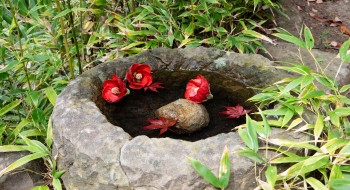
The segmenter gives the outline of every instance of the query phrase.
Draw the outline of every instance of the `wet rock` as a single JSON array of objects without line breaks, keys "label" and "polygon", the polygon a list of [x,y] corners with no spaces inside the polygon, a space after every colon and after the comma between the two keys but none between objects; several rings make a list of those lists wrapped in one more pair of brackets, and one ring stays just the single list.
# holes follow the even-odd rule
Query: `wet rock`
[{"label": "wet rock", "polygon": [[180,134],[187,133],[192,133],[199,130],[208,125],[209,121],[209,115],[204,105],[195,103],[186,99],[179,99],[162,107],[156,110],[157,117],[162,117],[166,118],[170,120],[177,120],[176,125],[171,129]]}]

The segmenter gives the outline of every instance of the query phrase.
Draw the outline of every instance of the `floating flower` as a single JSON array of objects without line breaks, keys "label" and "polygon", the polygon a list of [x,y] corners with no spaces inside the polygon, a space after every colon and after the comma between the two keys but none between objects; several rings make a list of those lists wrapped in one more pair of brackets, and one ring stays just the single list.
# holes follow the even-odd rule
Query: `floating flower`
[{"label": "floating flower", "polygon": [[202,75],[198,74],[196,78],[197,79],[191,79],[187,84],[185,94],[185,98],[196,103],[200,103],[212,98],[213,98],[213,96],[210,91],[210,85],[209,83]]},{"label": "floating flower", "polygon": [[103,88],[102,95],[103,99],[104,99],[110,102],[117,102],[121,100],[121,98],[128,94],[128,89],[127,89],[125,84],[120,78],[113,74],[111,80],[106,80],[103,84]]},{"label": "floating flower", "polygon": [[151,85],[153,79],[151,74],[151,70],[150,66],[145,64],[141,64],[135,63],[130,67],[128,72],[126,73],[126,77],[129,83],[129,87],[133,89],[141,89],[147,87]]}]

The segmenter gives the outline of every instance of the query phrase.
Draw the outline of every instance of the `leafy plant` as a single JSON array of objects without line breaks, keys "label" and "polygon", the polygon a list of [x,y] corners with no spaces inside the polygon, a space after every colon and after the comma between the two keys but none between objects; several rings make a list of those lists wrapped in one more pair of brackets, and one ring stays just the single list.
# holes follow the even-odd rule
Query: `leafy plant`
[{"label": "leafy plant", "polygon": [[[348,106],[350,103],[350,99],[343,94],[349,91],[350,86],[346,85],[341,88],[334,79],[326,75],[311,50],[313,47],[314,41],[309,29],[305,26],[304,31],[304,41],[288,33],[278,33],[274,35],[282,39],[293,43],[302,48],[306,48],[315,60],[315,65],[318,71],[314,71],[304,65],[298,64],[288,63],[284,66],[275,67],[298,75],[300,77],[283,79],[264,89],[258,94],[249,99],[251,101],[258,102],[260,108],[270,105],[275,105],[273,109],[260,110],[263,121],[254,121],[247,116],[247,121],[246,126],[241,126],[238,131],[241,138],[247,146],[237,153],[247,157],[257,162],[267,164],[266,174],[267,182],[258,179],[260,187],[264,189],[285,188],[307,189],[311,187],[315,189],[347,189],[350,185],[348,163],[350,140],[349,135],[350,127],[348,117],[350,113]],[[276,127],[284,128],[288,131],[303,132],[311,140],[300,142],[282,139],[269,139],[270,130],[269,128],[270,124]],[[341,46],[339,53],[341,60],[341,64],[335,76],[336,78],[343,63],[350,61],[350,53],[348,52],[350,44],[350,39]],[[269,160],[266,155],[258,153],[259,148],[258,137],[262,140],[266,142],[266,150],[277,151],[281,156],[273,158]],[[286,164],[290,164],[289,168],[277,174],[276,169],[273,165]],[[294,148],[304,149],[308,153],[304,155],[297,155],[291,151]],[[327,89],[327,92],[320,89],[320,86]],[[278,120],[266,119],[267,118],[275,118],[277,116]],[[303,126],[297,125],[303,122]],[[307,119],[311,117],[315,119]]]},{"label": "leafy plant", "polygon": [[204,165],[200,162],[193,158],[189,157],[187,158],[196,171],[206,180],[212,185],[215,187],[219,188],[224,189],[228,186],[230,177],[230,164],[229,153],[227,147],[225,147],[224,151],[221,158],[220,162],[219,177],[217,177]]}]

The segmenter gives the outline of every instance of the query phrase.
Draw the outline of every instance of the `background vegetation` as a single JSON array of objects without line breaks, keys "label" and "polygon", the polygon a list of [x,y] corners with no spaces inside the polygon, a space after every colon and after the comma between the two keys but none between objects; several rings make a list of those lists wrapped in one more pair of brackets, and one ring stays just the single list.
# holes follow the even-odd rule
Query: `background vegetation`
[{"label": "background vegetation", "polygon": [[[92,0],[88,1],[66,0],[0,0],[0,12],[0,51],[0,152],[28,150],[31,154],[22,158],[0,172],[0,176],[34,159],[43,158],[48,168],[49,183],[43,189],[53,186],[56,190],[62,188],[59,178],[65,171],[56,171],[55,155],[51,155],[52,129],[50,118],[56,97],[69,82],[86,70],[100,63],[112,60],[120,57],[133,55],[145,50],[159,47],[178,48],[187,48],[204,46],[245,53],[256,53],[257,49],[264,49],[259,40],[272,41],[261,33],[266,30],[262,25],[266,20],[273,19],[273,11],[279,11],[280,6],[277,1],[265,0],[175,0]],[[343,165],[335,164],[331,165],[329,153],[344,152],[349,145],[347,138],[349,122],[345,119],[345,113],[338,115],[334,108],[342,108],[337,104],[340,93],[348,89],[339,89],[331,79],[302,68],[303,78],[286,87],[279,85],[266,89],[264,93],[269,93],[270,99],[262,99],[263,95],[254,98],[253,100],[262,102],[262,105],[276,101],[282,102],[278,111],[283,112],[282,127],[296,114],[301,115],[300,106],[310,109],[320,118],[314,126],[316,138],[332,142],[342,138],[343,146],[328,151],[326,156],[324,152],[315,160],[307,160],[314,157],[300,157],[288,153],[287,157],[295,156],[293,162],[299,163],[322,161],[322,166],[316,168],[323,176],[319,182],[330,185],[332,180],[347,177]],[[335,93],[333,97],[320,93],[312,94],[315,88],[313,79],[324,81]],[[257,147],[242,138],[248,145],[248,149],[243,149],[245,155],[256,154]],[[300,103],[288,93],[293,90],[307,98]],[[247,119],[248,134],[240,130],[244,137],[251,134],[251,119]],[[311,171],[306,171],[301,174],[295,173],[293,179],[306,176]],[[278,178],[278,183],[290,183],[290,178]],[[315,143],[315,147],[329,145],[325,143]],[[262,158],[254,161],[271,164]],[[275,186],[268,178],[270,190]],[[307,182],[312,185],[314,179],[306,178]],[[306,40],[304,44],[308,49],[312,48]],[[277,176],[274,171],[267,176]],[[322,122],[329,115],[331,120]],[[349,103],[347,99],[342,98],[343,103]],[[314,130],[310,126],[307,130]],[[334,129],[339,132],[333,134]],[[305,148],[311,149],[309,145]]]}]

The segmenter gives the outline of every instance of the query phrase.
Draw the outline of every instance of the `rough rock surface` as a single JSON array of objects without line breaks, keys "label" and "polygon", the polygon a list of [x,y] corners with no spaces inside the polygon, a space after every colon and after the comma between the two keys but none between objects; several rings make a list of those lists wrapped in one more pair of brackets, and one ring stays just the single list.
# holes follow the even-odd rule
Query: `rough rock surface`
[{"label": "rough rock surface", "polygon": [[177,120],[176,125],[170,129],[174,130],[177,133],[181,134],[186,133],[191,133],[199,130],[208,125],[209,121],[209,115],[205,107],[201,104],[197,104],[188,100],[184,99],[179,99],[166,105],[156,110],[156,114],[159,118],[160,116],[171,120]]},{"label": "rough rock surface", "polygon": [[[46,172],[45,167],[42,159],[38,159],[32,161],[9,173],[4,175],[5,176],[0,177],[0,190],[26,190],[31,189],[36,186],[43,184],[42,177],[40,174]],[[29,154],[28,152],[8,152],[0,153],[0,171],[4,169],[17,160]]]},{"label": "rough rock surface", "polygon": [[129,135],[123,131],[122,126],[115,126],[108,122],[95,103],[101,92],[102,82],[113,75],[124,76],[130,65],[136,62],[149,64],[154,71],[159,70],[182,71],[180,70],[217,72],[252,87],[263,87],[289,75],[270,67],[275,64],[260,55],[248,55],[232,53],[210,48],[199,47],[191,49],[167,49],[163,48],[145,51],[133,57],[123,58],[110,62],[102,64],[86,72],[68,85],[62,93],[58,96],[52,117],[54,138],[54,155],[58,153],[58,169],[67,171],[62,178],[67,189],[135,189],[139,190],[148,189],[158,190],[163,189],[215,189],[198,175],[187,160],[185,156],[191,156],[201,161],[217,174],[219,170],[219,161],[225,144],[229,147],[232,167],[230,183],[227,189],[254,189],[256,186],[254,178],[254,165],[251,161],[232,152],[243,145],[237,134],[233,132],[212,137],[194,142],[190,142],[165,138],[152,139],[145,136],[141,136],[131,139]]}]

